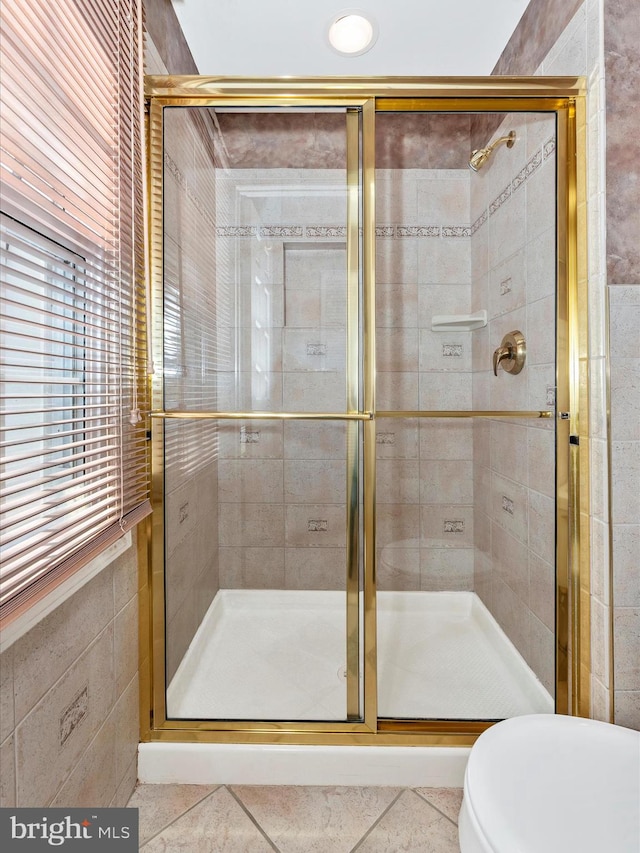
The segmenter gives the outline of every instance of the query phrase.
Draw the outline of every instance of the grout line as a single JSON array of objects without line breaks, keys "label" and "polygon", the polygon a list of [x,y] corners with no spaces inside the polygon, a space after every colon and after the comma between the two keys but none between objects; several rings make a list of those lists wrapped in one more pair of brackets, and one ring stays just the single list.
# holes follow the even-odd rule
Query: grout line
[{"label": "grout line", "polygon": [[425,796],[415,789],[411,789],[416,795],[433,808],[449,821],[458,829],[458,824],[451,818],[439,808]]},{"label": "grout line", "polygon": [[382,812],[351,850],[349,853],[355,853],[361,846],[367,838],[382,820],[398,801],[401,796],[409,789],[403,788],[387,807]]},{"label": "grout line", "polygon": [[272,848],[277,853],[282,853],[279,849],[267,834],[265,830],[261,826],[253,815],[240,798],[230,786],[224,786],[225,788],[236,801]]},{"label": "grout line", "polygon": [[222,785],[216,785],[213,789],[206,794],[199,800],[161,828],[153,835],[149,837],[139,849],[143,849],[145,847],[154,839],[163,833],[168,828],[206,800],[206,799],[210,797],[222,787]]}]

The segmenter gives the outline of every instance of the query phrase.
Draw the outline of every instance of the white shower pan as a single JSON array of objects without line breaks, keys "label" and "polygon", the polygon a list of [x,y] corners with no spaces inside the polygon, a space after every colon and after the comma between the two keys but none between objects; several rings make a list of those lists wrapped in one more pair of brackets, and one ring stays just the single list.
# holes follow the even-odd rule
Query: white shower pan
[{"label": "white shower pan", "polygon": [[[345,720],[345,595],[338,591],[221,590],[216,596],[167,690],[167,717],[180,719]],[[377,596],[378,664],[378,712],[380,717],[443,719],[500,719],[532,713],[553,713],[553,700],[476,594],[469,592],[379,592]]]},{"label": "white shower pan", "polygon": [[[169,719],[256,719],[341,720],[345,713],[344,655],[345,641],[344,593],[329,591],[223,590],[218,593],[169,686],[167,700]],[[554,713],[553,700],[479,599],[472,592],[379,592],[377,596],[378,620],[378,687],[380,716],[398,718],[499,719],[533,713]],[[161,743],[140,744],[139,777],[143,782],[211,784],[397,785],[461,788],[470,749],[461,747],[331,746],[256,744]]]}]

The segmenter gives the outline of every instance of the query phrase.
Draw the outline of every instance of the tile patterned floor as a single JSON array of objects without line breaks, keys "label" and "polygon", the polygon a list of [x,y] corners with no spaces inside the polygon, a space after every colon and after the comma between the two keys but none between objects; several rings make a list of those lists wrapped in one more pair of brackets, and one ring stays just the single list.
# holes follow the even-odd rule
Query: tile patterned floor
[{"label": "tile patterned floor", "polygon": [[459,853],[457,818],[462,798],[462,790],[436,788],[260,786],[138,785],[128,805],[138,808],[140,821],[140,849],[150,853],[276,853],[439,853]]}]

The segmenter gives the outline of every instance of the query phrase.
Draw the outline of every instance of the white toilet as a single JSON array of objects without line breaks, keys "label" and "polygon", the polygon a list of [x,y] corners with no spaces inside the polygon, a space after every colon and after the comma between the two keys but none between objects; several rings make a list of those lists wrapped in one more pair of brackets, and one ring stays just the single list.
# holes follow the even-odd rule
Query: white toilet
[{"label": "white toilet", "polygon": [[460,853],[581,853],[640,853],[640,732],[602,722],[567,716],[542,714],[512,718],[499,723],[484,732],[471,750],[464,781],[464,796],[459,819]]}]

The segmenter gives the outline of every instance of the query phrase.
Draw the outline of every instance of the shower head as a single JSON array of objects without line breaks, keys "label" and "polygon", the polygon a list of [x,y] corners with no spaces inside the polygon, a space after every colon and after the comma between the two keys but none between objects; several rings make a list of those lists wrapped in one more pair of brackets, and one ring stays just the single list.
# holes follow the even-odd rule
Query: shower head
[{"label": "shower head", "polygon": [[508,148],[513,147],[516,137],[515,131],[512,131],[506,136],[501,137],[491,144],[486,147],[472,151],[469,163],[469,167],[476,172],[486,163],[495,148],[502,143],[506,143]]}]

